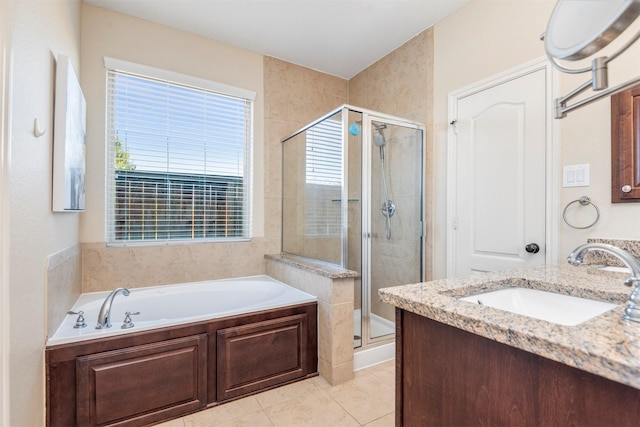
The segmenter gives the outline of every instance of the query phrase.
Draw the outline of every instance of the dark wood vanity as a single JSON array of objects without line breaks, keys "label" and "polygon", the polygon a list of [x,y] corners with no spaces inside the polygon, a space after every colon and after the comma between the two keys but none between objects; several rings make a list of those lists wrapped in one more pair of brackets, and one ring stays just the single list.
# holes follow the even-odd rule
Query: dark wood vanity
[{"label": "dark wood vanity", "polygon": [[430,319],[401,309],[396,309],[396,426],[465,426],[469,425],[512,426],[637,426],[640,421],[640,390],[604,378]]},{"label": "dark wood vanity", "polygon": [[47,426],[140,426],[167,420],[277,386],[317,375],[317,302],[295,306],[112,337],[53,346],[46,349],[47,401]]}]

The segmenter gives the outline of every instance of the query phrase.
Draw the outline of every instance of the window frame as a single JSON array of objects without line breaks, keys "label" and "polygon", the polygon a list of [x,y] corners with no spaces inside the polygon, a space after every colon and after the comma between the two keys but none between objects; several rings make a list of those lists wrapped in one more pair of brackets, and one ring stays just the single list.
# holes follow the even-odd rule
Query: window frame
[{"label": "window frame", "polygon": [[[163,245],[238,242],[251,241],[253,234],[253,149],[255,125],[255,105],[256,93],[250,90],[236,87],[201,78],[109,57],[104,57],[106,90],[105,139],[105,162],[106,166],[105,177],[105,242],[108,247],[141,246],[159,246]],[[248,126],[246,130],[244,174],[242,176],[244,183],[242,207],[244,223],[242,236],[234,237],[200,237],[163,239],[116,240],[116,228],[114,224],[116,215],[115,188],[114,181],[118,172],[114,165],[116,152],[115,147],[111,147],[111,142],[109,136],[112,131],[108,111],[111,101],[109,90],[109,77],[111,71],[156,80],[218,94],[222,96],[232,97],[245,100],[249,103]]]}]

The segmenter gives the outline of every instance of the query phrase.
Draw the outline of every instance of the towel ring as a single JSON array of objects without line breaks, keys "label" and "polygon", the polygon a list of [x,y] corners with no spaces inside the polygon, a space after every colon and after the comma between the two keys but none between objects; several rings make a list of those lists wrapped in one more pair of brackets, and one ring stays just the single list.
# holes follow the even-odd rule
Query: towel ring
[{"label": "towel ring", "polygon": [[[584,229],[589,228],[593,226],[597,223],[600,218],[600,211],[598,207],[591,200],[588,196],[583,196],[567,204],[563,211],[563,219],[566,224],[571,227],[575,229]],[[585,226],[576,226],[572,224],[567,220],[566,215],[567,210],[570,206],[577,202],[581,204],[579,205],[585,206],[589,205],[593,206],[596,212],[596,217],[594,221],[590,224]]]}]

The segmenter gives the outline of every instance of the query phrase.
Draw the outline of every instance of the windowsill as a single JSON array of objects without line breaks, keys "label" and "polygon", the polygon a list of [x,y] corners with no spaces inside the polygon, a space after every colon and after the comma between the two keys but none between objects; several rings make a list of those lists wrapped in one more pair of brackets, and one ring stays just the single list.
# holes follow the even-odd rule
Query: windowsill
[{"label": "windowsill", "polygon": [[251,242],[253,238],[216,238],[214,239],[193,239],[162,241],[138,241],[116,242],[106,242],[106,247],[140,247],[163,246],[188,245],[206,244],[215,243],[234,243]]}]

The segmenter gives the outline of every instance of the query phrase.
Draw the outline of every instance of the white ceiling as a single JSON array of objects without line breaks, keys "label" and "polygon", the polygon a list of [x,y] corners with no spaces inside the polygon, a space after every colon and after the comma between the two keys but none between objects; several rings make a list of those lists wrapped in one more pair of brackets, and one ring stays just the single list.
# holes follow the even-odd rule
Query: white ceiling
[{"label": "white ceiling", "polygon": [[280,59],[347,79],[353,76],[462,6],[470,0],[82,0],[88,3],[193,33],[231,45]]}]

